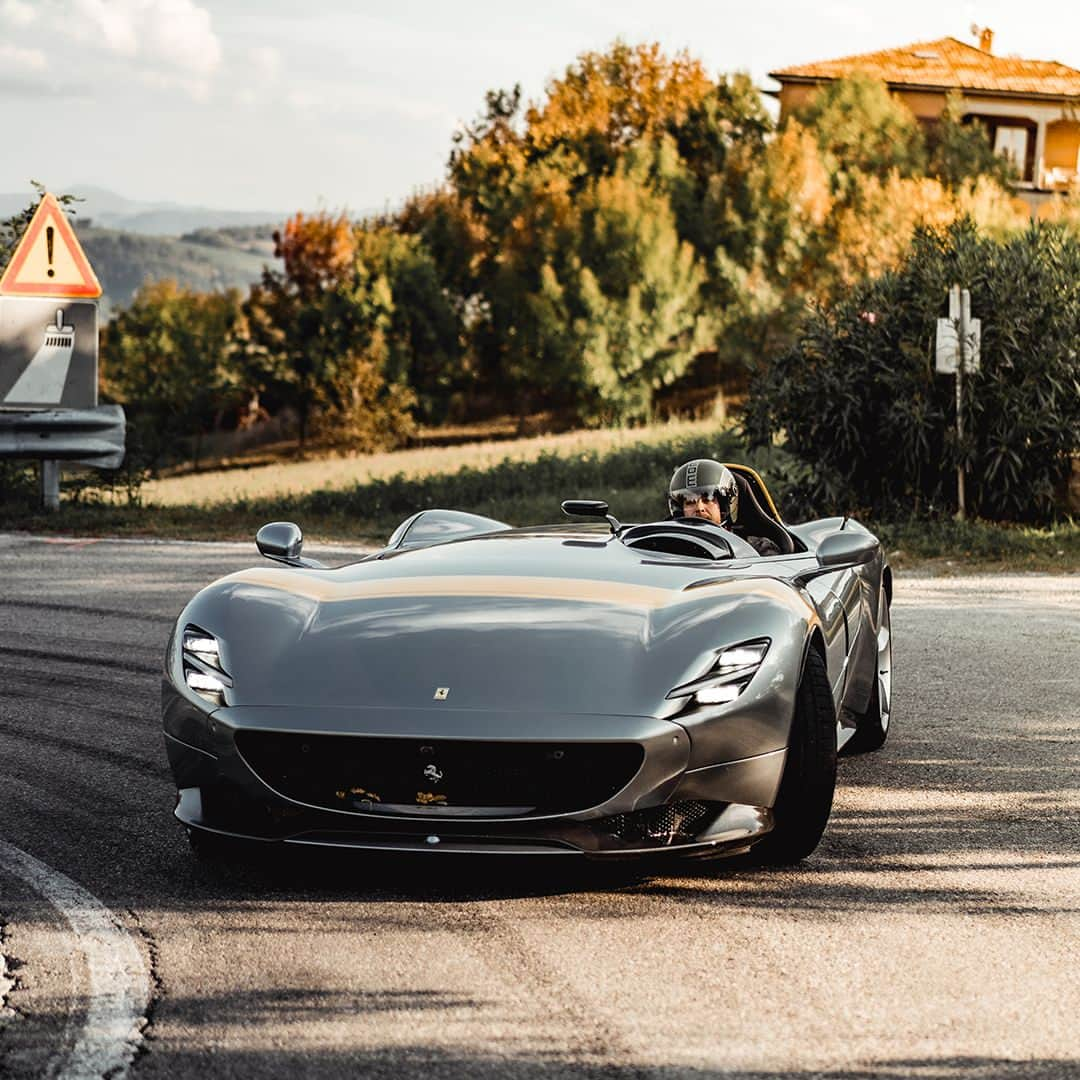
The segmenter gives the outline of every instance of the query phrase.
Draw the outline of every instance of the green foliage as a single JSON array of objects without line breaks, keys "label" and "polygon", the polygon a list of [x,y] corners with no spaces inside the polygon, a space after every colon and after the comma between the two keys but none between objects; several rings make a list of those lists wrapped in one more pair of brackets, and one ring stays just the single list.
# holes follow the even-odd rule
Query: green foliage
[{"label": "green foliage", "polygon": [[924,517],[911,517],[893,522],[876,524],[874,529],[890,553],[890,560],[894,565],[915,559],[952,557],[954,567],[962,569],[972,563],[981,567],[997,562],[1018,569],[1075,570],[1080,559],[1080,523],[1066,520],[1042,527],[998,524],[980,520],[957,521],[951,518],[928,520]]},{"label": "green foliage", "polygon": [[386,226],[370,225],[357,229],[357,279],[368,288],[378,288],[386,298],[387,310],[379,325],[385,342],[383,373],[388,383],[409,387],[416,396],[417,416],[430,424],[444,420],[451,400],[466,388],[462,359],[462,333],[459,314],[453,308],[442,284],[434,259],[420,236],[406,234]]},{"label": "green foliage", "polygon": [[[460,134],[450,165],[451,198],[442,201],[440,217],[427,219],[433,256],[463,294],[459,305],[479,379],[500,384],[523,414],[542,404],[571,410],[587,424],[649,417],[655,392],[683,373],[697,352],[712,343],[703,311],[704,264],[680,232],[671,194],[679,190],[688,222],[696,179],[687,172],[678,144],[717,156],[731,136],[720,113],[748,95],[744,85],[720,91],[688,56],[665,57],[656,46],[630,47],[619,41],[605,54],[586,53],[548,88],[547,100],[521,113],[520,93],[488,94],[486,115]],[[456,215],[456,226],[446,228],[450,210]]]},{"label": "green foliage", "polygon": [[[787,447],[815,470],[808,500],[823,510],[861,506],[881,515],[955,505],[954,470],[961,460],[967,466],[969,507],[985,518],[1044,521],[1053,513],[1080,442],[1080,240],[1060,227],[1035,225],[1000,242],[980,232],[968,221],[941,231],[919,230],[912,251],[897,271],[863,283],[830,306],[814,309],[802,324],[797,341],[754,383],[747,419],[748,431],[759,443],[784,432]],[[934,342],[937,317],[944,316],[948,287],[955,282],[971,290],[973,314],[982,320],[982,370],[966,379],[965,441],[956,441],[953,378],[935,374]]]},{"label": "green foliage", "polygon": [[102,334],[102,390],[105,397],[124,406],[129,421],[128,458],[151,469],[180,456],[182,446],[198,461],[201,436],[221,425],[224,415],[240,403],[244,390],[237,367],[235,337],[241,318],[241,298],[238,292],[201,293],[164,281],[143,286],[130,306],[109,323]]},{"label": "green foliage", "polygon": [[867,75],[857,74],[829,83],[818,91],[795,115],[798,122],[813,132],[820,148],[835,191],[843,191],[857,173],[874,175],[883,179],[894,170],[904,177],[922,172],[925,164],[925,149],[918,123],[908,108],[892,97],[884,83]]},{"label": "green foliage", "polygon": [[21,461],[0,459],[0,506],[12,507],[17,506],[29,506],[38,496],[38,489],[35,464]]},{"label": "green foliage", "polygon": [[706,274],[690,243],[680,240],[668,202],[637,181],[632,169],[601,179],[579,202],[583,218],[579,254],[581,269],[577,282],[575,330],[580,339],[584,382],[592,392],[589,416],[606,422],[648,418],[654,391],[671,383],[686,370],[695,355],[709,343],[709,324],[701,309],[700,290]]},{"label": "green foliage", "polygon": [[[544,410],[588,425],[641,422],[683,390],[742,380],[790,343],[808,302],[824,303],[899,262],[918,224],[941,228],[966,211],[1006,232],[1016,213],[997,184],[1008,177],[977,125],[964,125],[955,101],[928,141],[911,113],[874,80],[858,77],[829,84],[777,132],[746,74],[710,78],[695,57],[617,41],[604,52],[584,52],[533,102],[523,102],[520,89],[488,92],[481,117],[456,135],[443,188],[413,197],[400,212],[357,223],[340,214],[295,215],[274,238],[274,258],[225,332],[202,361],[183,360],[214,397],[188,400],[149,357],[147,373],[134,374],[139,351],[135,328],[153,343],[152,304],[143,294],[111,334],[129,384],[115,390],[133,403],[156,395],[158,414],[139,404],[133,415],[152,461],[184,422],[196,440],[230,409],[249,419],[270,411],[296,417],[301,441],[352,451],[397,445],[414,424]],[[82,229],[83,240],[119,298],[179,258],[186,279],[205,291],[248,281],[270,253],[265,234],[246,228],[194,232],[176,241]],[[206,308],[186,344],[159,295],[167,355],[186,354],[205,327]]]},{"label": "green foliage", "polygon": [[[275,237],[284,272],[267,270],[246,304],[247,330],[242,357],[248,380],[268,404],[289,405],[298,411],[301,446],[311,437],[332,448],[365,451],[396,445],[412,431],[415,394],[388,370],[390,359],[407,366],[409,342],[400,331],[395,335],[395,299],[387,268],[417,268],[417,259],[393,259],[392,235],[358,231],[344,215],[319,214],[309,217],[297,213]],[[418,255],[405,243],[397,254]],[[398,348],[398,356],[391,357],[388,335]]]},{"label": "green foliage", "polygon": [[965,182],[981,176],[989,177],[1003,187],[1011,185],[1018,178],[1016,169],[1009,159],[994,152],[986,130],[979,121],[963,122],[964,107],[962,97],[954,92],[947,95],[945,109],[940,120],[928,133],[926,138],[928,155],[927,173],[954,190]]},{"label": "green foliage", "polygon": [[485,115],[457,135],[446,191],[404,214],[401,228],[419,232],[460,317],[465,359],[481,385],[496,385],[521,413],[543,405],[572,411],[586,424],[649,417],[657,394],[684,376],[694,380],[760,365],[768,351],[787,344],[808,299],[829,297],[898,262],[917,224],[943,225],[966,211],[1004,223],[1014,215],[991,183],[975,192],[969,181],[973,175],[1002,175],[997,159],[982,157],[978,133],[949,113],[940,127],[934,162],[951,187],[926,177],[927,143],[915,117],[878,82],[861,76],[828,85],[776,134],[751,82],[742,74],[710,80],[693,59],[617,42],[605,54],[585,53],[548,87],[545,99],[524,107],[519,90],[487,94]]}]

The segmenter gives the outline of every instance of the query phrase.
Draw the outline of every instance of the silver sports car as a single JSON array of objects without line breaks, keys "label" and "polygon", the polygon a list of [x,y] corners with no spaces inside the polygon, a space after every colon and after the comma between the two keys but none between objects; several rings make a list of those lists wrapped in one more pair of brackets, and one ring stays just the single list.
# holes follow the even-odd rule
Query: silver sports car
[{"label": "silver sports car", "polygon": [[702,519],[621,525],[602,502],[571,501],[562,508],[579,521],[524,529],[456,511],[422,510],[401,524],[382,551],[333,569],[303,557],[298,526],[277,522],[260,529],[256,545],[271,562],[220,579],[198,593],[182,611],[168,645],[163,691],[164,740],[178,791],[176,814],[197,850],[215,850],[234,840],[399,851],[618,857],[656,855],[721,856],[750,850],[764,862],[796,862],[816,848],[830,815],[838,748],[878,748],[888,733],[891,701],[890,572],[876,538],[854,520],[835,518],[785,525],[755,471],[732,464],[740,490],[740,524],[775,543],[781,554],[761,557],[741,536]]}]

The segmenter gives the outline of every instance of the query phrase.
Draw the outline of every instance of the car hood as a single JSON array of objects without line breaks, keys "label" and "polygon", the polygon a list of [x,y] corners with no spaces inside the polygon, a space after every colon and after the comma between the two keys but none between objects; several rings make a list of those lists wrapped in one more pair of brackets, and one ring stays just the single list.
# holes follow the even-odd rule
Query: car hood
[{"label": "car hood", "polygon": [[721,581],[686,591],[687,572],[651,583],[520,572],[390,574],[383,568],[324,571],[265,567],[232,575],[203,591],[181,616],[220,638],[223,665],[234,682],[228,704],[535,711],[584,714],[659,715],[672,711],[664,696],[673,686],[703,674],[717,649],[758,636],[803,638],[810,609],[790,585],[767,578]]}]

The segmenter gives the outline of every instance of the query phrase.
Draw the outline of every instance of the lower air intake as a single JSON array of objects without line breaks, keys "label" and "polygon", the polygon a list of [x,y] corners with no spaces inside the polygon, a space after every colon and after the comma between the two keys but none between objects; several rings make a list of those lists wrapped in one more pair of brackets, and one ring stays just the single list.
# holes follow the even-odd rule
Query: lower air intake
[{"label": "lower air intake", "polygon": [[685,801],[626,814],[615,815],[603,821],[600,826],[623,842],[664,845],[690,841],[717,810],[717,804],[698,801]]},{"label": "lower air intake", "polygon": [[563,743],[417,739],[248,731],[236,735],[237,746],[250,767],[268,785],[286,797],[309,805],[367,813],[427,814],[479,816],[513,816],[567,813],[601,805],[626,786],[639,770],[645,750],[636,743]]}]

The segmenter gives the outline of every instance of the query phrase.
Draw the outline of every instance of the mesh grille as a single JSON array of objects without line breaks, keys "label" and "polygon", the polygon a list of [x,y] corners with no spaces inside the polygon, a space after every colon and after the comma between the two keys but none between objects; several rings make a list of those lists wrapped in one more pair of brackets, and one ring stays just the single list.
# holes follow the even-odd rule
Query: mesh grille
[{"label": "mesh grille", "polygon": [[252,770],[270,786],[287,797],[310,805],[365,812],[450,812],[455,808],[486,811],[492,816],[571,812],[601,805],[629,783],[644,760],[644,749],[637,743],[552,743],[398,739],[244,731],[236,733],[237,746]]},{"label": "mesh grille", "polygon": [[690,840],[715,810],[715,804],[698,801],[685,801],[646,810],[617,815],[604,820],[603,827],[620,840],[633,843],[643,842],[663,845]]}]

